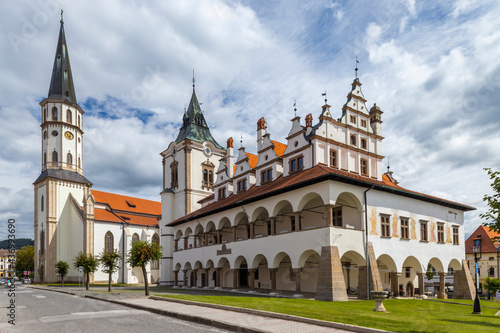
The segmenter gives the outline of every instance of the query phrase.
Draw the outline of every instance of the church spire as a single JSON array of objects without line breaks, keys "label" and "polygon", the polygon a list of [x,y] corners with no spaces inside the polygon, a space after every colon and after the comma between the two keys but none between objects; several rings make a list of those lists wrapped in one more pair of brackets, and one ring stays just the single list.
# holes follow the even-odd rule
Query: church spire
[{"label": "church spire", "polygon": [[212,136],[201,109],[200,104],[197,99],[195,91],[195,87],[194,72],[193,73],[193,91],[191,99],[187,109],[184,114],[183,119],[183,123],[178,135],[175,141],[178,143],[185,139],[189,139],[194,141],[201,142],[209,141],[213,143],[217,148],[222,148],[215,140]]},{"label": "church spire", "polygon": [[75,93],[67,46],[64,31],[64,22],[62,16],[62,10],[61,12],[60,29],[53,68],[51,80],[49,89],[48,98],[61,99],[77,104],[76,94]]}]

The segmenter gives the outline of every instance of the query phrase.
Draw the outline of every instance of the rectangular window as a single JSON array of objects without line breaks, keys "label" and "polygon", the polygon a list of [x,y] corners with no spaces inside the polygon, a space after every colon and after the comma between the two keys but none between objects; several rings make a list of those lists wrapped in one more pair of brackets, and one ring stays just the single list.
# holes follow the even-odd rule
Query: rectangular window
[{"label": "rectangular window", "polygon": [[272,179],[272,169],[268,169],[270,170],[265,170],[261,172],[261,183],[265,183],[271,181]]},{"label": "rectangular window", "polygon": [[420,221],[420,240],[423,241],[428,241],[427,221]]},{"label": "rectangular window", "polygon": [[381,215],[381,236],[384,237],[390,237],[390,216],[388,215]]},{"label": "rectangular window", "polygon": [[220,188],[218,191],[218,198],[220,199],[224,199],[226,196],[226,189],[224,188]]},{"label": "rectangular window", "polygon": [[337,152],[335,150],[331,149],[330,150],[330,167],[337,167]]},{"label": "rectangular window", "polygon": [[339,208],[334,208],[332,209],[332,213],[333,225],[336,226],[341,227],[343,226],[342,217],[342,207],[337,207]]},{"label": "rectangular window", "polygon": [[272,181],[273,177],[272,176],[272,169],[268,169],[270,170],[267,170],[267,177],[268,181]]},{"label": "rectangular window", "polygon": [[290,173],[293,172],[303,169],[303,156],[301,156],[290,160],[289,164],[290,166]]},{"label": "rectangular window", "polygon": [[362,175],[366,176],[368,175],[367,166],[367,160],[363,159],[361,159],[360,162],[360,170]]},{"label": "rectangular window", "polygon": [[437,223],[437,239],[438,243],[444,243],[444,223]]},{"label": "rectangular window", "polygon": [[453,226],[453,244],[455,245],[459,245],[459,227],[457,226]]},{"label": "rectangular window", "polygon": [[296,227],[295,216],[291,216],[290,218],[291,226],[291,231],[295,231]]},{"label": "rectangular window", "polygon": [[365,128],[367,127],[367,123],[365,119],[364,121],[362,118],[361,122],[361,126]]},{"label": "rectangular window", "polygon": [[352,115],[350,117],[350,121],[351,123],[356,124],[356,117]]},{"label": "rectangular window", "polygon": [[409,239],[409,219],[407,218],[402,217],[400,218],[401,228],[401,239]]}]

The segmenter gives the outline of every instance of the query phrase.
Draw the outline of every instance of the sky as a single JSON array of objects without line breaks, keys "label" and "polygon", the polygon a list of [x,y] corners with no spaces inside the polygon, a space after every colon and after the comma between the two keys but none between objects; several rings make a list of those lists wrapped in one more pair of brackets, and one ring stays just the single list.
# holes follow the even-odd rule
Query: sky
[{"label": "sky", "polygon": [[0,224],[0,239],[6,239],[8,219],[16,219],[16,237],[33,238],[33,183],[41,171],[40,101],[47,97],[59,30],[60,10],[64,9],[65,30],[78,104],[84,109],[84,174],[94,185],[94,189],[160,201],[162,181],[161,152],[174,140],[181,125],[183,110],[191,98],[193,69],[196,77],[196,93],[214,137],[222,146],[231,135],[237,144],[241,137],[247,152],[256,152],[256,121],[265,115],[271,139],[284,142],[291,125],[294,102],[303,125],[305,115],[311,112],[316,122],[324,103],[322,93],[326,92],[333,116],[338,119],[355,75],[356,56],[358,60],[358,76],[369,108],[375,102],[383,112],[382,124],[384,168],[388,163],[400,185],[412,190],[474,206],[478,210],[465,213],[465,232],[468,236],[483,222],[478,215],[488,210],[482,196],[492,193],[489,179],[483,168],[499,169],[500,41],[500,2],[494,0],[422,1],[330,1],[224,1],[220,0],[144,1],[119,0],[99,1],[55,0],[26,1],[0,2],[0,124]]}]

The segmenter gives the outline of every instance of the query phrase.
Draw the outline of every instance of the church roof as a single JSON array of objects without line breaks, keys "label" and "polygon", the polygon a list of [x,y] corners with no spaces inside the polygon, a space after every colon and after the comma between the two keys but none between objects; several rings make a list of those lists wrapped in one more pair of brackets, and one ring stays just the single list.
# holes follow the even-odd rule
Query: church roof
[{"label": "church roof", "polygon": [[65,37],[63,20],[61,19],[60,31],[56,51],[51,80],[49,88],[48,98],[63,99],[73,103],[77,104],[77,101],[74,87],[67,46]]},{"label": "church roof", "polygon": [[280,176],[274,181],[258,186],[254,185],[246,191],[231,195],[224,199],[216,201],[193,212],[169,223],[168,225],[174,226],[207,216],[218,212],[237,207],[270,197],[329,180],[337,181],[363,187],[372,187],[377,190],[407,197],[440,205],[464,211],[476,210],[470,206],[412,191],[403,188],[391,182],[386,177],[385,181],[380,181],[362,176],[346,172],[323,165],[317,165],[311,168],[296,172],[286,177]]},{"label": "church roof", "polygon": [[76,172],[67,170],[57,169],[45,169],[39,176],[35,181],[34,184],[36,184],[42,181],[47,178],[51,178],[84,184],[92,183],[82,175]]},{"label": "church roof", "polygon": [[201,142],[209,141],[213,143],[216,147],[222,149],[222,146],[219,145],[212,136],[209,129],[204,117],[193,86],[193,93],[187,110],[184,114],[183,119],[183,123],[175,142],[178,143],[185,139],[189,139],[197,142]]},{"label": "church roof", "polygon": [[92,194],[98,207],[99,203],[107,208],[102,208],[96,207],[95,212],[95,222],[106,222],[127,223],[136,225],[151,226],[157,226],[159,218],[161,217],[161,203],[155,201],[132,197],[111,193],[94,190],[92,190]]}]

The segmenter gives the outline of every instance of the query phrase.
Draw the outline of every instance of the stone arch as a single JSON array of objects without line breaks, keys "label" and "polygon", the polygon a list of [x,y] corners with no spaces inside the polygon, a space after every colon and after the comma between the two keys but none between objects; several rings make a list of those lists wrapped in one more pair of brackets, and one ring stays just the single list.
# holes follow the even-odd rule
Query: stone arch
[{"label": "stone arch", "polygon": [[346,251],[341,257],[341,262],[345,285],[348,293],[353,294],[357,294],[360,299],[366,296],[366,285],[366,277],[365,279],[366,271],[366,262],[364,256],[355,251]]},{"label": "stone arch", "polygon": [[327,225],[327,218],[326,211],[323,199],[317,193],[311,192],[304,196],[301,200],[299,204],[300,215],[301,223],[301,229],[305,230],[315,228],[322,227]]},{"label": "stone arch", "polygon": [[260,206],[253,211],[252,216],[252,221],[255,221],[259,219],[265,219],[269,217],[269,215],[268,210],[264,207]]},{"label": "stone arch", "polygon": [[217,265],[218,268],[222,268],[227,262],[229,265],[230,268],[229,260],[225,257],[221,257],[218,262]]},{"label": "stone arch", "polygon": [[[276,204],[273,210],[273,216],[275,216],[279,214],[279,212],[284,210],[284,209],[288,210],[293,211],[293,207],[291,203],[287,200],[282,200]],[[290,208],[287,208],[288,207]]]},{"label": "stone arch", "polygon": [[433,257],[434,258],[430,259],[429,263],[434,267],[437,272],[446,272],[446,271],[440,259]]},{"label": "stone arch", "polygon": [[287,253],[283,252],[278,252],[280,253],[276,254],[273,260],[273,264],[271,268],[278,268],[279,266],[279,265],[283,259],[283,258],[287,257],[290,258],[290,257]]},{"label": "stone arch", "polygon": [[274,260],[274,268],[277,268],[276,275],[276,290],[295,291],[295,284],[296,278],[295,274],[292,269],[292,261],[289,255],[284,252],[279,252],[276,256]]},{"label": "stone arch", "polygon": [[325,203],[323,199],[320,195],[315,192],[311,192],[302,197],[300,201],[298,206],[298,210],[303,210],[306,208],[311,208],[324,206]]},{"label": "stone arch", "polygon": [[195,263],[193,268],[196,269],[202,269],[203,267],[203,263],[202,265],[201,261],[197,260]]},{"label": "stone arch", "polygon": [[175,239],[178,240],[181,238],[182,238],[183,234],[182,230],[178,230],[176,233]]},{"label": "stone arch", "polygon": [[238,269],[243,262],[248,262],[246,258],[243,256],[241,255],[239,256],[235,259],[233,265],[231,266],[235,269]]},{"label": "stone arch", "polygon": [[184,270],[191,270],[192,268],[191,264],[190,262],[186,262],[184,265]]},{"label": "stone arch", "polygon": [[[422,273],[423,270],[420,261],[416,257],[412,256],[408,256],[405,260],[402,265],[401,271],[401,275],[399,279],[399,291],[403,290],[405,296],[411,295],[415,295],[415,286],[418,286],[418,278],[417,273]],[[424,286],[420,287],[423,288]]]},{"label": "stone arch", "polygon": [[237,276],[235,280],[232,282],[237,284],[235,286],[233,283],[233,288],[247,287],[249,286],[248,271],[248,262],[245,257],[240,255],[236,259],[233,266],[235,270],[233,274],[237,274]]},{"label": "stone arch", "polygon": [[249,222],[247,214],[244,212],[239,212],[234,219],[234,228],[236,229],[235,233],[236,239],[236,241],[246,240],[250,238],[250,233]]},{"label": "stone arch", "polygon": [[332,209],[332,215],[334,219],[334,225],[339,226],[349,227],[353,227],[358,230],[362,229],[362,212],[363,208],[360,200],[353,193],[347,192],[343,192],[338,195],[334,206]]},{"label": "stone arch", "polygon": [[265,255],[261,254],[258,254],[253,258],[251,268],[258,268],[260,263],[263,261],[265,261],[266,266],[267,266],[268,261]]},{"label": "stone arch", "polygon": [[223,258],[220,258],[217,264],[218,271],[219,277],[219,287],[224,288],[232,287],[233,286],[233,282],[231,268],[230,263],[226,257],[221,257]]},{"label": "stone arch", "polygon": [[211,245],[216,244],[218,243],[216,227],[214,222],[213,221],[209,221],[206,226],[205,228],[207,243],[206,245]]},{"label": "stone arch", "polygon": [[252,220],[254,224],[254,237],[261,237],[268,234],[269,214],[267,209],[263,207],[259,207],[253,212],[252,216]]},{"label": "stone arch", "polygon": [[321,258],[319,253],[314,250],[307,250],[301,254],[298,261],[298,265],[301,269],[300,273],[301,288],[301,292],[306,292],[315,293],[317,289],[318,280],[319,274],[319,269]]},{"label": "stone arch", "polygon": [[[398,273],[397,266],[392,257],[386,254],[381,254],[377,259],[377,263],[382,284],[384,290],[391,290],[397,294],[398,289],[394,286],[391,286],[391,277],[391,273]],[[392,278],[394,278],[394,275],[392,275]],[[396,290],[392,290],[392,289],[396,288]]]},{"label": "stone arch", "polygon": [[228,218],[224,216],[224,218],[220,220],[218,229],[220,236],[220,240],[219,238],[218,243],[223,243],[232,242],[233,240],[233,230],[230,222]]},{"label": "stone arch", "polygon": [[175,266],[174,271],[180,271],[182,269],[182,265],[179,263],[178,262]]},{"label": "stone arch", "polygon": [[452,271],[457,271],[462,270],[462,266],[459,260],[455,259],[452,259],[449,264],[448,266],[452,268],[454,270]]},{"label": "stone arch", "polygon": [[205,267],[206,268],[214,268],[215,266],[214,267],[214,262],[210,259],[206,262]]}]

